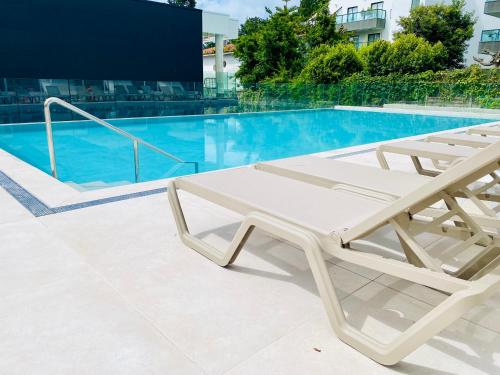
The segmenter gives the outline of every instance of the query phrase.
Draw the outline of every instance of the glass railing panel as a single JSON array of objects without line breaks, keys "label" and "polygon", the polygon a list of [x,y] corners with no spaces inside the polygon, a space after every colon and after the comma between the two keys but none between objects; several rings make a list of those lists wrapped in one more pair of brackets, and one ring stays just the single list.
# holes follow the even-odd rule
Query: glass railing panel
[{"label": "glass railing panel", "polygon": [[[233,74],[226,73],[222,87],[217,88],[215,77],[206,77],[203,82],[196,83],[182,82],[108,81],[29,79],[0,78],[0,123],[44,122],[43,103],[48,96],[57,96],[100,118],[109,119],[196,115],[331,107],[335,105],[356,105],[381,106],[385,104],[400,103],[431,105],[442,105],[449,104],[492,108],[500,97],[497,86],[491,85],[488,91],[484,83],[447,85],[435,83],[397,83],[385,84],[373,82],[367,83],[344,83],[323,85],[307,84],[278,84],[264,83],[249,85],[241,85]],[[53,121],[67,121],[76,120],[74,114],[62,108],[53,107]],[[367,42],[352,42],[359,48]]]},{"label": "glass railing panel", "polygon": [[337,16],[336,19],[337,24],[342,24],[347,23],[367,20],[374,19],[386,19],[386,11],[382,9],[372,9],[369,10],[353,13],[346,14]]},{"label": "glass railing panel", "polygon": [[143,145],[139,145],[139,157],[138,182],[144,182],[153,180],[170,178],[175,177],[198,173],[199,169],[199,165],[198,162],[183,161],[177,161],[169,158]]},{"label": "glass railing panel", "polygon": [[249,109],[260,111],[332,107],[336,105],[357,106],[375,106],[379,107],[389,104],[408,104],[428,106],[438,106],[496,108],[500,107],[500,84],[471,83],[455,84],[435,83],[431,82],[405,83],[391,83],[377,82],[365,83],[359,82],[357,83],[343,83],[327,85],[320,85],[288,84],[274,85],[268,84],[247,86],[240,95],[238,104],[242,111]]},{"label": "glass railing panel", "polygon": [[481,42],[493,42],[500,41],[500,29],[497,29],[493,30],[486,30],[482,32],[481,37]]}]

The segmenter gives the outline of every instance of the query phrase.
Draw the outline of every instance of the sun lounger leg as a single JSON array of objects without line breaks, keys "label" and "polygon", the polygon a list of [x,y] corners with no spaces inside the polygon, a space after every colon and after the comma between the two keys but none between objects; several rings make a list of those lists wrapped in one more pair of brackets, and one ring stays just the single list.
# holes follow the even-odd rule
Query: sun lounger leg
[{"label": "sun lounger leg", "polygon": [[176,223],[180,237],[184,244],[198,252],[220,266],[226,266],[234,261],[254,228],[253,226],[242,224],[234,238],[233,242],[228,250],[224,252],[212,246],[206,242],[192,235],[189,231],[176,189],[175,182],[170,182],[168,189],[168,195],[170,204]]},{"label": "sun lounger leg", "polygon": [[382,169],[389,170],[390,168],[388,164],[387,160],[385,156],[384,151],[382,146],[381,146],[377,148],[376,152],[376,156]]}]

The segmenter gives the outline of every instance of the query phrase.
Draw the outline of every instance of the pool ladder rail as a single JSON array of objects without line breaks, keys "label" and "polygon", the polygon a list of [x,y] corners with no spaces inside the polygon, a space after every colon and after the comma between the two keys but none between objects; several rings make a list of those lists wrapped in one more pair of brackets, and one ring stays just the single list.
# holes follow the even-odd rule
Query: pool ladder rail
[{"label": "pool ladder rail", "polygon": [[140,174],[139,145],[142,145],[170,159],[182,164],[192,164],[194,167],[194,172],[199,174],[199,166],[198,162],[189,161],[185,161],[159,148],[154,145],[119,128],[59,98],[55,97],[49,97],[44,103],[44,111],[47,137],[52,177],[58,179],[58,177],[56,157],[54,147],[51,113],[50,109],[51,105],[55,104],[65,108],[89,120],[91,120],[102,126],[103,126],[116,133],[133,141],[134,159],[135,183],[139,182]]}]

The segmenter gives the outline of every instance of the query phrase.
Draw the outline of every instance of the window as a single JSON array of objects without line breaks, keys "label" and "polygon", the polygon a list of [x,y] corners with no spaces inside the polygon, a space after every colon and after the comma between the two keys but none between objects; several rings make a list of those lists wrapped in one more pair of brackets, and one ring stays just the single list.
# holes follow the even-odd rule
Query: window
[{"label": "window", "polygon": [[370,44],[376,41],[381,39],[381,34],[379,33],[376,33],[372,34],[368,34],[368,44]]},{"label": "window", "polygon": [[500,29],[495,29],[497,30],[486,30],[482,32],[481,38],[481,42],[493,42],[500,41]]},{"label": "window", "polygon": [[357,6],[355,7],[349,7],[347,11],[347,22],[351,22],[355,21],[355,20],[356,15],[354,14],[358,12],[358,8]]},{"label": "window", "polygon": [[412,0],[411,6],[411,10],[412,9],[421,5],[421,0]]},{"label": "window", "polygon": [[376,9],[383,9],[384,2],[382,1],[378,2],[375,2],[371,4],[371,9],[375,10]]}]

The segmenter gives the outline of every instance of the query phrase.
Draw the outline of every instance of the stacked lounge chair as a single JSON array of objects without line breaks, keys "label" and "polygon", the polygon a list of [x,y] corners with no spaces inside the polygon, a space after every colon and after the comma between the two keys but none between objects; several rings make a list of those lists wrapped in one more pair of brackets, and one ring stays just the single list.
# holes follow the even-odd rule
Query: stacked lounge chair
[{"label": "stacked lounge chair", "polygon": [[[500,123],[492,123],[494,124],[473,127],[469,128],[466,133],[444,133],[433,135],[428,137],[423,141],[401,141],[384,144],[378,147],[377,152],[377,157],[382,168],[387,169],[391,169],[384,154],[391,153],[409,156],[412,160],[418,173],[423,175],[434,176],[438,174],[440,170],[444,170],[449,167],[474,154],[477,150],[474,149],[487,147],[496,143],[500,140]],[[437,170],[431,170],[423,168],[420,159],[430,159]]]},{"label": "stacked lounge chair", "polygon": [[[382,168],[390,170],[385,154],[390,153],[409,156],[419,174],[429,176],[435,176],[450,167],[457,164],[476,153],[482,148],[492,146],[500,148],[500,137],[492,135],[495,129],[499,129],[498,136],[500,136],[500,125],[495,124],[488,126],[481,126],[470,128],[466,134],[445,133],[429,136],[423,141],[403,141],[385,144],[377,147],[377,157]],[[465,188],[463,191],[484,214],[495,218],[500,211],[500,196],[497,190],[490,192],[492,188],[498,189],[500,182],[500,176],[497,171],[491,171],[490,176],[490,181],[471,188]],[[435,169],[427,169],[422,166],[421,159],[430,159]],[[485,199],[497,203],[493,208],[484,203]],[[476,134],[483,134],[482,137]],[[475,129],[484,129],[478,131]]]}]

